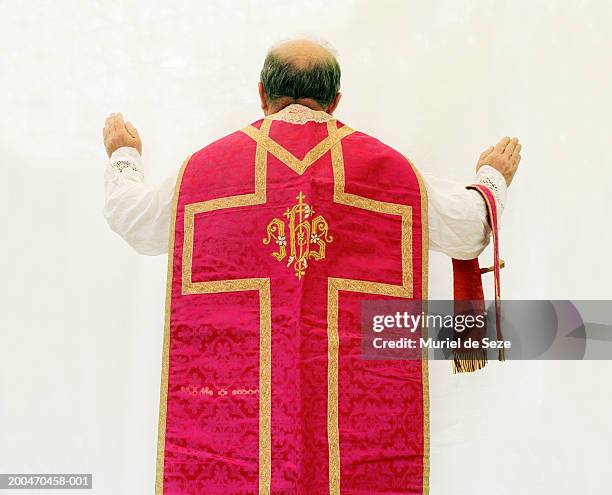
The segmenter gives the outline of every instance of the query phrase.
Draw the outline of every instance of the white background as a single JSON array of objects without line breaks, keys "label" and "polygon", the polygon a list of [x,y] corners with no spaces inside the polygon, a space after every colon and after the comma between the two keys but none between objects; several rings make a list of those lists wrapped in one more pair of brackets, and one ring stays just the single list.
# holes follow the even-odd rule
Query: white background
[{"label": "white background", "polygon": [[[105,156],[100,134],[106,114],[119,110],[136,124],[143,139],[147,182],[156,183],[175,171],[187,154],[259,117],[256,83],[267,47],[280,39],[302,34],[325,38],[337,47],[343,71],[340,119],[407,153],[421,170],[468,183],[480,151],[506,134],[519,136],[524,144],[523,161],[510,192],[501,232],[502,255],[509,267],[502,272],[503,296],[514,299],[612,299],[609,218],[610,173],[612,6],[608,1],[329,1],[192,1],[163,6],[150,2],[0,1],[0,163],[0,209],[2,230],[0,340],[0,472],[92,472],[96,495],[153,494],[166,259],[139,256],[108,228],[102,215]],[[431,362],[431,494],[607,494],[611,438],[611,364],[586,362],[493,363],[479,374],[452,376],[447,362]],[[431,260],[430,297],[451,297],[450,260],[434,253]]]}]

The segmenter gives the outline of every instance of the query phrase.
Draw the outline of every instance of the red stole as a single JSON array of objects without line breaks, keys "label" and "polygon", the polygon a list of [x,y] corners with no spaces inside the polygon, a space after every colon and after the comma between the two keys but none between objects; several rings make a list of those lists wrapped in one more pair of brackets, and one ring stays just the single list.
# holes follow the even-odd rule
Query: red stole
[{"label": "red stole", "polygon": [[[494,266],[490,269],[481,269],[477,258],[470,260],[463,260],[453,259],[453,282],[455,306],[455,314],[474,315],[485,313],[485,304],[481,276],[488,271],[493,271],[494,277],[496,338],[498,341],[503,339],[501,328],[500,287],[500,269],[504,266],[499,257],[498,217],[496,202],[492,192],[485,186],[481,184],[475,184],[467,188],[475,190],[481,195],[487,207],[489,223],[493,240]],[[474,328],[462,334],[455,332],[455,338],[461,343],[461,347],[454,352],[453,371],[459,373],[476,371],[483,368],[487,363],[487,353],[485,349],[467,349],[465,345],[465,339],[472,339],[480,342],[487,335],[486,326],[482,329]],[[499,351],[499,361],[505,361],[504,349],[502,347]]]},{"label": "red stole", "polygon": [[406,158],[377,140],[335,121],[294,124],[265,118],[202,149],[186,160],[178,180],[170,249],[158,451],[157,494],[173,494],[422,494],[428,492],[429,426],[427,361],[368,361],[360,358],[360,303],[366,299],[427,299],[427,197],[419,175]]}]

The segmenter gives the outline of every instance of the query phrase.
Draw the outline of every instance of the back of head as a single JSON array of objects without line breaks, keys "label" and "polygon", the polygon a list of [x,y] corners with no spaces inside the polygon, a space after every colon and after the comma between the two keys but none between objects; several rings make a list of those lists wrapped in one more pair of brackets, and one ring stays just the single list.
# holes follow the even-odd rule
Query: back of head
[{"label": "back of head", "polygon": [[261,73],[261,82],[266,93],[270,105],[282,99],[290,99],[289,102],[297,102],[301,99],[308,99],[316,101],[323,108],[327,107],[333,100],[340,88],[340,67],[332,51],[319,43],[308,40],[295,40],[282,43],[272,48],[266,57]]}]

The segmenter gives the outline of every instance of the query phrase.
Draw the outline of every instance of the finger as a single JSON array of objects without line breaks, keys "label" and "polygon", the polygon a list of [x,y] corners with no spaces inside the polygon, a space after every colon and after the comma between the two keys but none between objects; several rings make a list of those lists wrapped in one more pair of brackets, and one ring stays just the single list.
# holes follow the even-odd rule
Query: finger
[{"label": "finger", "polygon": [[521,158],[522,158],[520,154],[518,155],[517,156],[515,164],[515,168],[518,168],[519,162],[520,164]]},{"label": "finger", "polygon": [[522,146],[519,142],[515,147],[512,153],[511,158],[512,161],[515,161],[520,154],[521,148],[522,150]]},{"label": "finger", "polygon": [[108,140],[111,133],[111,128],[112,124],[107,124],[102,130],[104,142],[106,143],[107,139]]},{"label": "finger", "polygon": [[120,112],[115,115],[115,122],[116,128],[120,130],[124,128],[125,126],[123,116]]},{"label": "finger", "polygon": [[518,143],[518,138],[515,137],[510,140],[506,147],[503,153],[507,156],[511,156]]},{"label": "finger", "polygon": [[117,119],[116,114],[112,114],[109,121],[107,125],[107,128],[109,133],[116,132],[117,128]]},{"label": "finger", "polygon": [[110,113],[107,117],[105,121],[105,125],[109,125],[114,118],[114,113]]},{"label": "finger", "polygon": [[494,149],[494,146],[489,146],[488,148],[481,153],[480,158],[483,159],[487,157]]},{"label": "finger", "polygon": [[109,126],[110,130],[116,131],[121,128],[122,128],[124,124],[123,125],[122,117],[120,113],[114,113],[110,115]]},{"label": "finger", "polygon": [[505,136],[496,144],[495,149],[497,152],[502,153],[505,149],[507,145],[510,141],[510,138],[507,136]]},{"label": "finger", "polygon": [[114,131],[116,127],[116,116],[114,113],[110,114],[105,125],[106,128],[109,133]]},{"label": "finger", "polygon": [[132,138],[137,139],[139,138],[139,135],[137,130],[133,125],[132,123],[128,121],[128,122],[125,123],[125,128]]}]

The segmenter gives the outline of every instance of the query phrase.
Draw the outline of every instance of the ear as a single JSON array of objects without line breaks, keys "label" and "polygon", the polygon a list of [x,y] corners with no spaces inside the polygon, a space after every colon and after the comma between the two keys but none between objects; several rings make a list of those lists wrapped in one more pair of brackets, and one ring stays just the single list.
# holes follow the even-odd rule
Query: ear
[{"label": "ear", "polygon": [[338,92],[328,107],[327,106],[326,112],[331,115],[334,112],[338,105],[342,96],[340,92]]},{"label": "ear", "polygon": [[261,104],[261,108],[265,114],[263,115],[267,115],[268,109],[267,96],[264,89],[262,82],[258,82],[258,90],[260,98]]}]

